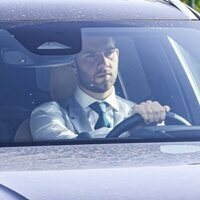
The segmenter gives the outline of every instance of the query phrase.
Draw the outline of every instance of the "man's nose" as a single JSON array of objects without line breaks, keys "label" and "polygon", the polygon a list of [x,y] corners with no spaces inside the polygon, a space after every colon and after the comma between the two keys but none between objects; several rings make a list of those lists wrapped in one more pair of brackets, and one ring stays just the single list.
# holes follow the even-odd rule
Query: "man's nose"
[{"label": "man's nose", "polygon": [[103,52],[101,53],[100,53],[98,57],[99,65],[103,65],[101,64],[108,65],[109,63],[108,58],[105,56]]}]

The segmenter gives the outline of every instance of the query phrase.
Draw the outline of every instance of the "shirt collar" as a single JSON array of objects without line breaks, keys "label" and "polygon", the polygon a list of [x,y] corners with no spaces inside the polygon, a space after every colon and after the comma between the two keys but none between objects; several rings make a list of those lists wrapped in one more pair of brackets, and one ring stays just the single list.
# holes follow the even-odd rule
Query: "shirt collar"
[{"label": "shirt collar", "polygon": [[[90,105],[95,102],[100,100],[98,100],[90,96],[84,92],[78,87],[77,86],[74,96],[76,100],[81,106],[84,110],[85,109]],[[115,88],[113,86],[113,90],[111,94],[105,99],[103,101],[107,102],[108,104],[112,106],[115,110],[119,111],[119,108],[115,92]]]}]

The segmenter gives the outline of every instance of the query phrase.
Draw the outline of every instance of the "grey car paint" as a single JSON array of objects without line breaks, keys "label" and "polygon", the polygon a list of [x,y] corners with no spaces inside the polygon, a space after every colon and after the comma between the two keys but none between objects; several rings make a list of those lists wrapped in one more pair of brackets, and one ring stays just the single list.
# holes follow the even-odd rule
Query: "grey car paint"
[{"label": "grey car paint", "polygon": [[168,143],[114,144],[84,145],[62,146],[32,147],[26,147],[4,148],[0,151],[1,162],[0,183],[29,199],[39,200],[46,199],[115,199],[146,199],[150,200],[169,199],[199,199],[200,192],[199,190],[200,178],[198,175],[200,171],[199,165],[200,161],[200,142],[194,142],[188,143],[186,142]]},{"label": "grey car paint", "polygon": [[[60,0],[56,1],[50,0],[38,0],[34,1],[18,0],[3,0],[1,2],[0,13],[0,17],[1,21],[25,21],[30,20],[51,21],[55,20],[80,21],[117,21],[115,20],[126,21],[136,19],[178,19],[185,20],[189,17],[183,13],[178,9],[175,6],[171,5],[165,1],[143,0],[117,0],[113,1],[101,0],[65,0],[67,1]],[[196,17],[191,13],[189,14],[195,19]]]}]

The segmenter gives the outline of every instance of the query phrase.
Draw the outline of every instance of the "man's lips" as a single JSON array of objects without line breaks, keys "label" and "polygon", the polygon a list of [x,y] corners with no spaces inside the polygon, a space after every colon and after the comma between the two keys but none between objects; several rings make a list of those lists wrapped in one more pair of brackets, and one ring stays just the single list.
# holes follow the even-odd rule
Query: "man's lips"
[{"label": "man's lips", "polygon": [[106,76],[110,76],[113,75],[109,72],[101,72],[103,73],[98,73],[96,76],[97,78],[101,78]]}]

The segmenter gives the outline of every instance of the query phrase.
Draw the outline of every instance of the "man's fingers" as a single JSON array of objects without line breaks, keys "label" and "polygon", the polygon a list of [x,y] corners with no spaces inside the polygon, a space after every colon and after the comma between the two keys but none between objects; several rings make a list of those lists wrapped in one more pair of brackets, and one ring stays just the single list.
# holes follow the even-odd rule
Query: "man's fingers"
[{"label": "man's fingers", "polygon": [[170,111],[170,107],[166,105],[164,106],[161,105],[156,101],[153,102],[149,100],[145,102],[140,103],[142,104],[136,105],[134,107],[134,113],[136,113],[140,114],[143,118],[145,122],[145,123],[149,124],[148,123],[156,122],[158,123],[164,121],[166,116],[166,112],[168,112]]},{"label": "man's fingers", "polygon": [[151,106],[153,114],[153,119],[152,117],[151,122],[159,122],[161,118],[161,114],[163,109],[161,105],[157,102],[156,101],[154,102],[149,102],[149,106]]},{"label": "man's fingers", "polygon": [[145,123],[149,124],[148,123],[156,121],[154,119],[154,112],[152,108],[153,107],[149,105],[151,104],[149,103],[144,102],[140,104],[135,106],[134,110],[136,111],[134,112],[140,114],[143,118],[145,122]]},{"label": "man's fingers", "polygon": [[146,102],[147,107],[150,107],[152,111],[151,115],[149,115],[149,122],[160,122],[164,120],[165,118],[165,110],[163,106],[162,106],[156,101],[153,102],[149,100],[149,101]]},{"label": "man's fingers", "polygon": [[148,119],[148,117],[145,110],[141,104],[137,105],[135,105],[134,108],[134,114],[137,113],[141,115],[143,117],[144,121],[147,121]]},{"label": "man's fingers", "polygon": [[166,108],[165,109],[165,112],[169,112],[170,111],[170,107],[166,105],[162,107]]}]

